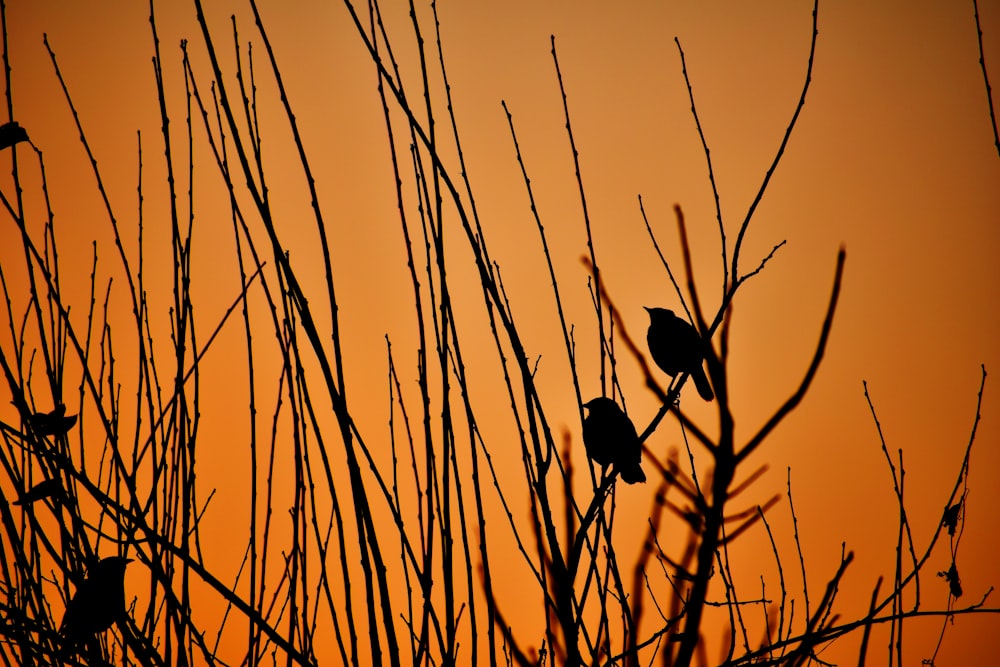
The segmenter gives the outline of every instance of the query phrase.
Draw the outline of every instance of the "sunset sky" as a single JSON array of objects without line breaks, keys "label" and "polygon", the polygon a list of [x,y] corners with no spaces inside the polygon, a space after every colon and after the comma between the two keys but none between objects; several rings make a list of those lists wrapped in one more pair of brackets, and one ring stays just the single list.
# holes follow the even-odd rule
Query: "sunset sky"
[{"label": "sunset sky", "polygon": [[[815,61],[805,106],[750,227],[742,252],[744,272],[786,242],[737,296],[732,316],[729,379],[738,439],[747,440],[798,385],[812,357],[832,287],[837,251],[846,248],[845,277],[827,353],[805,401],[751,458],[746,472],[766,464],[768,472],[733,503],[741,509],[782,495],[767,517],[795,562],[785,484],[789,471],[812,597],[819,598],[846,545],[856,556],[841,586],[839,611],[845,619],[863,615],[877,577],[892,578],[898,520],[892,478],[864,392],[866,383],[895,466],[903,455],[907,512],[919,555],[934,532],[958,475],[975,416],[983,365],[988,373],[971,465],[965,529],[958,556],[966,607],[1000,584],[996,547],[1000,528],[1000,399],[1000,157],[993,138],[971,2],[821,2]],[[680,307],[647,234],[638,199],[674,272],[682,270],[673,206],[684,209],[703,309],[714,314],[722,293],[718,221],[704,151],[691,111],[675,36],[681,45],[712,164],[730,246],[774,158],[802,90],[811,41],[811,2],[437,2],[445,61],[466,165],[492,258],[497,261],[553,426],[568,433],[584,466],[579,417],[544,257],[501,100],[510,110],[570,322],[577,327],[583,400],[600,394],[595,321],[582,257],[587,251],[582,209],[549,39],[555,38],[601,275],[629,334],[645,349],[646,306]],[[75,3],[14,0],[6,8],[14,113],[44,157],[67,302],[82,319],[88,307],[93,242],[97,243],[99,284],[125,288],[107,214],[42,39],[47,34],[106,182],[108,195],[134,259],[138,205],[137,131],[142,138],[147,286],[160,341],[169,339],[170,267],[162,136],[155,90],[148,5],[132,2]],[[337,2],[262,2],[260,8],[308,154],[330,235],[354,419],[370,446],[388,456],[387,335],[404,390],[416,392],[416,323],[375,68],[344,7]],[[231,14],[236,14],[241,44],[252,42],[270,192],[281,232],[310,297],[323,304],[322,274],[306,186],[252,15],[242,2],[205,2],[226,75],[234,81]],[[201,480],[219,492],[204,520],[213,528],[220,567],[229,577],[243,553],[242,471],[245,435],[231,424],[248,403],[238,375],[246,357],[240,323],[232,321],[202,363]],[[203,342],[240,291],[228,205],[198,117],[195,133],[193,281]],[[502,475],[524,475],[507,421],[489,430],[492,406],[507,402],[471,255],[453,218],[450,277],[484,438]],[[187,44],[202,95],[210,95],[210,67],[192,5],[160,2],[156,14],[175,142],[186,147],[181,39]],[[994,658],[1000,615],[960,617],[945,633],[938,665],[986,665]],[[415,108],[424,109],[411,23],[402,3],[384,3],[386,25]],[[639,551],[655,486],[617,488],[622,544]],[[742,581],[756,596],[761,576],[776,577],[766,533],[758,529],[741,538]],[[659,407],[622,345],[617,365],[631,415],[644,426]],[[986,62],[995,94],[1000,82],[1000,2],[986,0],[979,5]],[[950,566],[946,537],[930,558],[921,581],[921,605],[938,611],[948,603],[947,583],[933,575]],[[907,624],[906,665],[931,656],[944,620],[938,617]],[[24,280],[20,235],[5,213],[0,228],[0,264],[8,281]],[[20,149],[29,224],[40,237],[45,211],[32,152]],[[446,166],[456,178],[460,174],[438,73],[434,75],[435,110]],[[711,434],[719,430],[715,406],[700,402],[689,381],[681,408]],[[668,419],[646,444],[661,457],[681,444],[677,424]],[[822,658],[856,665],[857,636],[833,644]],[[875,630],[870,664],[883,664],[888,633]],[[497,574],[513,592],[523,573],[513,554],[509,571]],[[11,194],[10,157],[1,155],[0,188]],[[418,6],[430,49],[434,26],[426,3]],[[127,331],[130,306],[122,291],[114,294]],[[261,376],[277,378],[277,364],[262,357]],[[710,660],[723,650],[710,633]],[[16,411],[7,406],[2,420],[16,424]],[[187,167],[178,191],[187,197]],[[995,590],[985,606],[1000,607]]]}]

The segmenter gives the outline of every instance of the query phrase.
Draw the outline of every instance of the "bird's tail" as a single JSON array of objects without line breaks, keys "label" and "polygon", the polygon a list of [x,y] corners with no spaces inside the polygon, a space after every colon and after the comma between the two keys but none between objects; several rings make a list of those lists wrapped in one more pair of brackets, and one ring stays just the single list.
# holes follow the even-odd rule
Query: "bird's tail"
[{"label": "bird's tail", "polygon": [[646,477],[639,464],[635,463],[634,465],[620,467],[620,474],[623,481],[629,484],[633,484],[646,481]]},{"label": "bird's tail", "polygon": [[714,398],[714,393],[707,377],[703,369],[700,367],[690,374],[696,386],[699,395],[706,401],[712,401]]}]

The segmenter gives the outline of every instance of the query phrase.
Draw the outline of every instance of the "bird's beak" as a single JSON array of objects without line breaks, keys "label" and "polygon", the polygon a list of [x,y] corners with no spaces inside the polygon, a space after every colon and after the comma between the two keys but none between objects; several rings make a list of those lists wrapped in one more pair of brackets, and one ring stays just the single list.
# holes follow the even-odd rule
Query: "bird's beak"
[{"label": "bird's beak", "polygon": [[643,307],[647,312],[651,314],[652,310],[650,307],[643,306]]}]

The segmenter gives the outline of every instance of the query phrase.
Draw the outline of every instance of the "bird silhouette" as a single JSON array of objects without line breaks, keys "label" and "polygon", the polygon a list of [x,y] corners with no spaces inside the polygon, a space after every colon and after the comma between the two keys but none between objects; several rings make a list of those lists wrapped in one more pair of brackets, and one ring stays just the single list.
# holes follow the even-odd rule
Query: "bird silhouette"
[{"label": "bird silhouette", "polygon": [[13,121],[0,125],[0,150],[8,148],[18,143],[28,140],[28,136],[25,130],[16,122]]},{"label": "bird silhouette", "polygon": [[707,401],[713,400],[714,394],[703,367],[706,349],[706,344],[698,332],[690,323],[677,317],[670,309],[645,307],[650,317],[650,323],[647,335],[647,343],[652,357],[657,366],[673,378],[679,373],[689,373],[701,397]]},{"label": "bird silhouette", "polygon": [[91,568],[85,580],[79,586],[67,605],[59,631],[69,646],[74,647],[91,639],[94,635],[101,633],[126,616],[124,578],[126,566],[132,559],[119,556],[103,558]]},{"label": "bird silhouette", "polygon": [[590,458],[603,466],[612,465],[626,483],[646,482],[646,478],[640,466],[642,449],[635,427],[629,418],[611,398],[598,397],[584,404],[589,413],[583,422],[583,437],[585,448]]},{"label": "bird silhouette", "polygon": [[63,489],[60,481],[54,477],[40,482],[24,493],[19,498],[13,502],[13,505],[28,506],[39,500],[48,497],[55,500],[61,498]]},{"label": "bird silhouette", "polygon": [[41,412],[32,414],[29,419],[32,427],[36,434],[43,436],[52,436],[63,435],[69,431],[77,421],[77,415],[65,416],[66,406],[60,403],[56,406],[54,410],[48,413]]}]

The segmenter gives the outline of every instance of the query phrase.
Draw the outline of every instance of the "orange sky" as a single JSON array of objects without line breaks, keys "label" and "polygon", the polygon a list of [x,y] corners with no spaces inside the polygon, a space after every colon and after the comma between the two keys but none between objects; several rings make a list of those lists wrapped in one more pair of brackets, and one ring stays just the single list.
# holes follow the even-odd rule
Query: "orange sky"
[{"label": "orange sky", "polygon": [[[848,250],[844,285],[827,356],[806,399],[751,461],[771,468],[739,506],[784,493],[789,466],[813,594],[817,599],[845,544],[857,554],[841,592],[844,617],[861,614],[877,575],[892,575],[897,512],[890,476],[862,390],[866,379],[891,453],[905,453],[907,506],[919,552],[932,533],[957,475],[974,417],[982,363],[989,373],[972,461],[968,518],[959,557],[966,605],[998,585],[995,544],[1000,527],[1000,443],[995,378],[1000,368],[1000,158],[993,143],[970,3],[822,3],[814,75],[803,113],[751,226],[743,256],[751,267],[781,240],[788,240],[766,270],[743,288],[734,308],[729,378],[739,437],[748,438],[800,381],[818,335],[840,245]],[[802,2],[642,3],[439,3],[442,39],[466,158],[486,234],[532,358],[540,355],[539,376],[551,422],[578,439],[580,427],[546,269],[500,100],[511,110],[572,323],[593,338],[581,210],[548,41],[555,34],[602,274],[630,333],[642,341],[646,305],[677,306],[672,290],[646,235],[637,195],[675,268],[681,265],[671,207],[679,203],[688,219],[703,304],[714,312],[720,294],[718,231],[704,153],[693,121],[674,37],[681,39],[728,229],[734,235],[773,158],[801,90],[810,40],[810,7]],[[331,235],[355,419],[371,445],[382,447],[387,439],[386,334],[391,337],[403,386],[416,392],[413,307],[374,72],[343,7],[335,3],[265,3],[262,11],[311,160]],[[162,144],[152,76],[148,10],[142,3],[106,3],[95,9],[37,0],[7,7],[15,114],[44,154],[65,273],[81,276],[66,288],[75,312],[85,313],[92,239],[111,276],[114,248],[90,170],[41,40],[47,32],[105,175],[115,211],[133,239],[136,213],[136,130],[142,130],[149,248],[168,232],[154,225],[164,210]],[[245,451],[231,434],[231,414],[246,409],[246,396],[229,379],[245,358],[236,322],[204,362],[204,434],[200,474],[221,490],[205,520],[217,531],[220,569],[234,573],[238,549],[243,482],[231,474]],[[203,141],[197,147],[195,284],[203,339],[239,291],[228,211]],[[321,276],[306,192],[263,60],[258,60],[258,83],[274,206],[284,213],[279,224],[302,276],[317,282]],[[178,40],[189,37],[202,89],[208,91],[204,52],[191,7],[164,3],[157,10],[175,131],[182,132],[184,107]],[[455,294],[461,327],[487,351],[479,359],[472,342],[465,348],[481,410],[506,399],[496,368],[478,285]],[[989,664],[1000,619],[986,615],[962,618],[947,632],[939,664]],[[232,58],[230,13],[261,59],[260,41],[241,2],[211,3],[210,20],[225,58]],[[637,423],[656,412],[656,399],[643,389],[637,364],[623,356],[618,367]],[[1000,86],[1000,6],[985,1],[980,7],[988,68]],[[408,18],[385,8],[411,94],[418,90]],[[764,535],[744,540],[747,587],[775,573]],[[654,488],[619,488],[618,506],[640,536]],[[947,601],[945,584],[932,574],[949,566],[943,544],[925,569],[923,605],[940,609]],[[908,626],[908,665],[930,655],[940,627],[938,619]],[[507,444],[509,425],[499,425],[490,446],[501,470],[520,476],[519,457]],[[151,301],[166,306],[170,291],[155,294],[156,277],[169,271],[170,253],[147,254]],[[580,363],[585,396],[599,394],[595,348],[590,342]],[[5,268],[22,259],[8,251],[18,236],[9,220],[0,226],[0,260]],[[455,285],[476,278],[454,230]],[[716,414],[686,393],[683,406],[712,432]],[[647,443],[659,453],[680,442],[672,422]],[[830,648],[824,659],[854,661],[856,637]],[[792,530],[784,502],[768,518],[787,542]],[[882,656],[887,638],[877,633],[872,656]],[[44,212],[36,197],[28,211]]]}]

